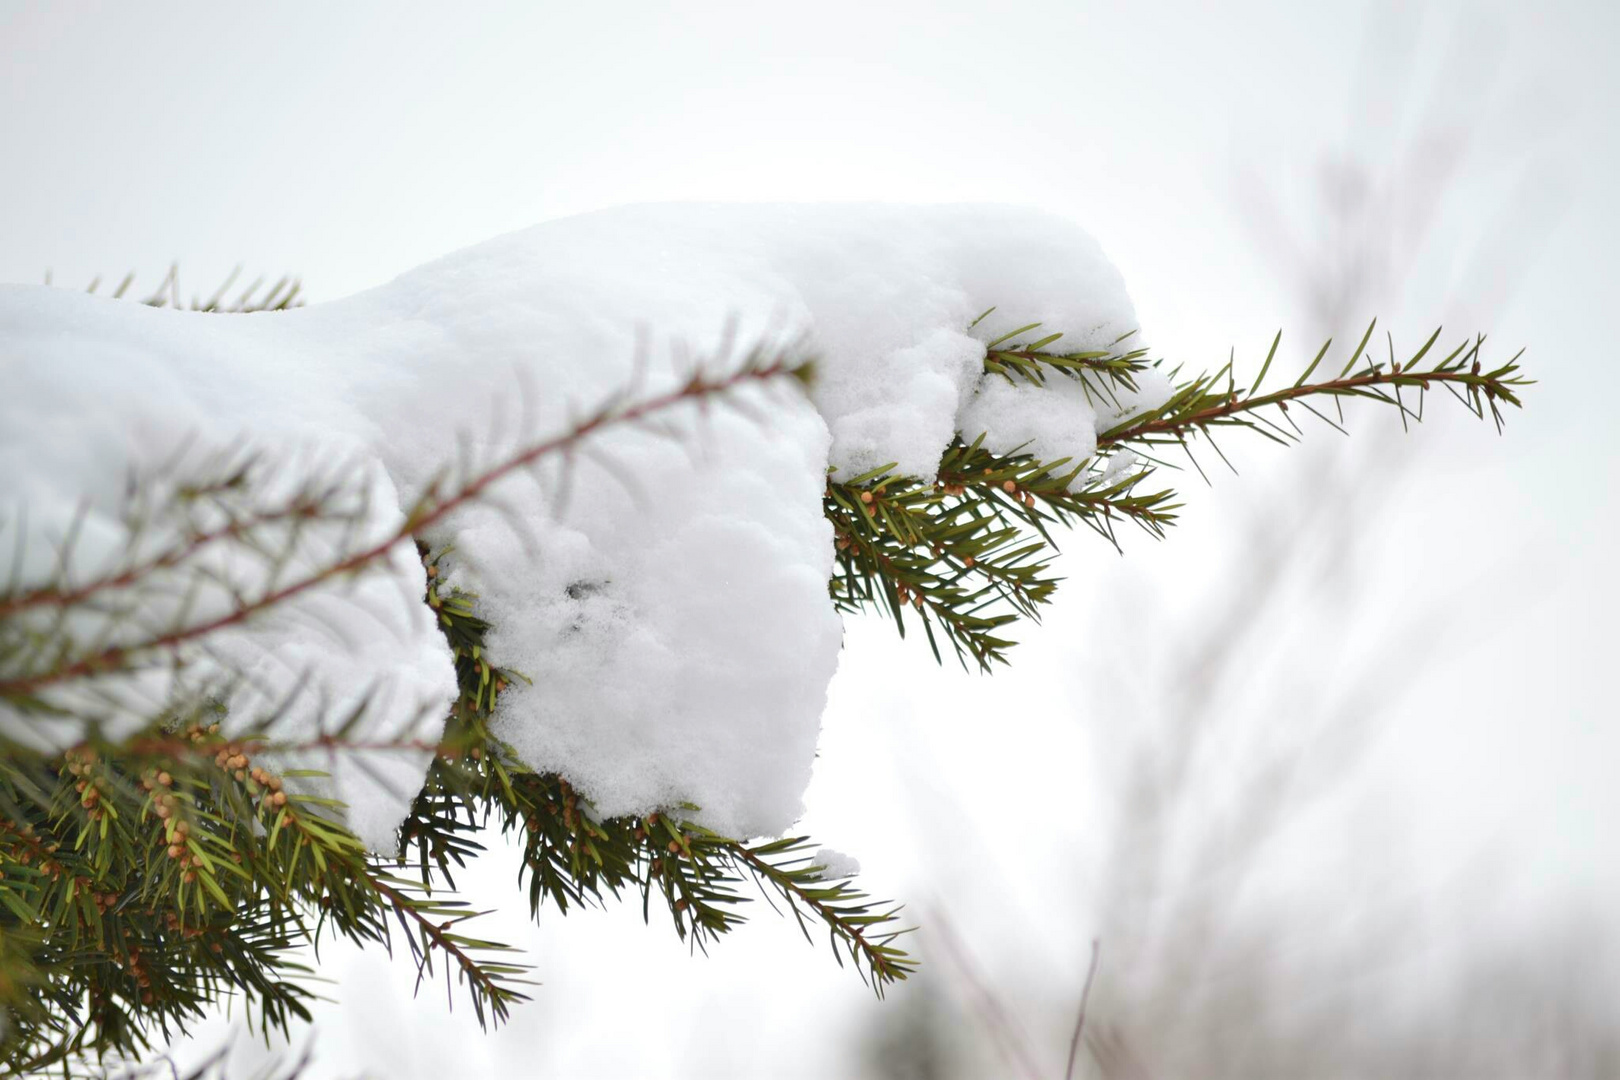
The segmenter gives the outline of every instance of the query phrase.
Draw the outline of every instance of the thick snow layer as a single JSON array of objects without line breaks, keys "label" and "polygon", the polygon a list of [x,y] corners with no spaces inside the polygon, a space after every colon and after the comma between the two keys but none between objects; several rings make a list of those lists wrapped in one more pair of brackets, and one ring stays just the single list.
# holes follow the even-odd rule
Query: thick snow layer
[{"label": "thick snow layer", "polygon": [[[820,503],[828,467],[844,477],[893,462],[901,472],[929,477],[956,432],[1051,457],[1090,455],[1100,418],[1070,379],[1032,389],[981,375],[985,340],[1037,320],[1069,350],[1105,348],[1137,326],[1120,277],[1090,237],[1068,222],[1025,210],[991,207],[665,205],[624,208],[543,224],[449,256],[356,297],[284,313],[232,317],[175,312],[33,287],[0,287],[0,511],[6,551],[22,528],[29,581],[51,573],[50,538],[64,535],[81,500],[88,508],[74,567],[81,578],[124,550],[117,512],[130,469],[245,444],[267,450],[292,486],[315,461],[353,460],[367,497],[365,532],[383,537],[457,450],[491,463],[526,440],[549,434],[638,375],[645,394],[673,387],[699,358],[715,371],[761,340],[818,359],[810,400],[789,384],[742,391],[746,412],[720,407],[673,416],[680,438],[626,430],[603,434],[562,478],[557,467],[514,480],[429,530],[432,546],[452,545],[447,582],[478,594],[478,612],[492,622],[491,659],[532,679],[503,694],[496,728],[535,768],[564,772],[608,815],[694,802],[711,828],[738,835],[778,834],[798,816],[842,632],[826,590],[834,550]],[[297,685],[305,688],[294,732],[375,694],[364,730],[432,738],[455,687],[447,651],[420,596],[425,580],[413,549],[400,543],[385,574],[319,592],[219,639],[193,670],[249,677],[230,700],[234,723],[248,720]],[[367,842],[385,850],[425,762],[398,753],[385,784],[352,769],[336,779]],[[168,693],[165,672],[151,672],[142,693]],[[291,570],[317,564],[318,552],[301,550]]]}]

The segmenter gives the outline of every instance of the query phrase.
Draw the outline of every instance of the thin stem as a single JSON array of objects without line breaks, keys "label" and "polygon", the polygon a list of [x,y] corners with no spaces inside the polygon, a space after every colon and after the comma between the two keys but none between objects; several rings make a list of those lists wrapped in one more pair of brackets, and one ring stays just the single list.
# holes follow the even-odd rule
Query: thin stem
[{"label": "thin stem", "polygon": [[880,982],[887,982],[905,978],[907,973],[903,967],[890,961],[882,949],[867,941],[861,929],[844,918],[836,908],[810,895],[789,876],[750,850],[746,845],[736,841],[725,841],[724,845],[734,858],[744,862],[758,874],[770,880],[776,887],[813,910],[823,921],[854,942],[873,972],[874,979]]},{"label": "thin stem", "polygon": [[1155,436],[1177,436],[1193,429],[1269,406],[1319,394],[1342,395],[1380,386],[1461,384],[1475,389],[1483,387],[1508,400],[1499,381],[1487,376],[1463,370],[1427,371],[1418,372],[1394,368],[1387,370],[1374,370],[1345,378],[1286,387],[1265,395],[1242,397],[1233,394],[1220,403],[1185,415],[1153,418],[1097,435],[1098,448],[1116,446],[1134,441],[1151,440]]},{"label": "thin stem", "polygon": [[1094,938],[1091,947],[1091,957],[1087,975],[1082,991],[1075,1028],[1071,1040],[1064,1080],[1072,1080],[1074,1069],[1086,1019],[1089,998],[1097,971],[1100,954],[1100,942]]},{"label": "thin stem", "polygon": [[470,480],[455,492],[414,511],[386,539],[338,561],[302,579],[250,601],[217,618],[164,633],[135,646],[113,646],[46,672],[0,681],[0,697],[22,697],[44,687],[122,667],[132,654],[170,649],[240,623],[255,614],[344,575],[358,571],[384,556],[392,547],[436,523],[460,507],[481,497],[491,485],[547,456],[568,451],[593,434],[607,427],[639,420],[690,400],[705,398],[751,382],[761,382],[797,371],[797,366],[780,359],[764,367],[749,367],[712,381],[698,374],[677,390],[622,408],[605,408],[557,436],[534,445]]}]

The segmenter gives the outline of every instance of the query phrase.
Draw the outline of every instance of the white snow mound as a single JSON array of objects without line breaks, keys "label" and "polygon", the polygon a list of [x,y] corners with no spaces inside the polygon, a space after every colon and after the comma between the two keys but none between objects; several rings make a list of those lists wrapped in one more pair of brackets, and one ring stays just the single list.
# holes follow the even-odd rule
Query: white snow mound
[{"label": "white snow mound", "polygon": [[[485,463],[556,430],[638,376],[645,395],[674,387],[699,359],[713,371],[762,340],[816,357],[818,377],[808,397],[789,384],[740,391],[747,412],[721,407],[672,416],[681,438],[624,430],[603,434],[572,465],[565,500],[557,469],[513,479],[423,536],[434,547],[454,545],[447,582],[478,594],[477,612],[493,624],[489,657],[533,680],[502,694],[496,728],[534,768],[566,774],[605,816],[694,803],[708,826],[740,837],[781,833],[799,815],[842,630],[826,591],[834,552],[820,504],[828,468],[845,477],[893,462],[902,473],[929,477],[957,431],[1002,451],[1024,444],[1045,458],[1090,456],[1101,418],[1066,378],[1038,390],[983,377],[984,342],[1027,322],[1064,335],[1063,350],[1105,349],[1137,325],[1120,276],[1088,235],[1063,219],[1004,206],[662,205],[618,209],[542,224],[446,257],[366,293],[294,311],[236,316],[176,312],[37,287],[0,286],[0,551],[23,550],[23,582],[45,581],[56,569],[54,543],[86,507],[69,567],[80,580],[113,563],[130,542],[119,516],[129,473],[246,445],[266,451],[283,485],[341,459],[366,492],[363,535],[381,539],[459,448]],[[229,700],[230,723],[247,723],[290,694],[298,703],[278,734],[308,737],[369,694],[373,704],[357,731],[434,740],[456,688],[448,650],[422,597],[426,578],[411,544],[399,543],[384,574],[312,592],[189,653],[187,675],[161,668],[96,688],[110,699],[161,700],[180,679],[225,673],[243,678]],[[361,836],[385,852],[426,767],[426,755],[390,752],[381,778],[335,762],[335,783]],[[319,565],[321,546],[307,543],[282,575]],[[9,733],[26,721],[0,714]]]}]

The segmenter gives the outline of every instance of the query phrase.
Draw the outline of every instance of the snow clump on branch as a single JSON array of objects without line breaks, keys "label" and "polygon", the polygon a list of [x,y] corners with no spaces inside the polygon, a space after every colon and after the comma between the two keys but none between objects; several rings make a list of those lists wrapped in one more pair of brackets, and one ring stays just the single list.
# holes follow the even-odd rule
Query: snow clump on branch
[{"label": "snow clump on branch", "polygon": [[[286,312],[225,316],[156,309],[40,287],[0,286],[0,552],[19,551],[23,587],[55,579],[62,537],[78,535],[66,559],[69,581],[89,580],[187,533],[155,530],[133,542],[126,525],[127,477],[200,456],[262,452],[258,479],[289,492],[338,461],[364,495],[343,535],[291,534],[281,584],[394,531],[449,462],[476,470],[552,433],[630,385],[642,396],[678,388],[699,362],[714,375],[755,345],[817,361],[808,397],[794,386],[741,386],[728,404],[688,402],[659,417],[667,430],[620,427],[459,509],[418,537],[435,549],[449,546],[444,585],[476,593],[492,662],[528,677],[501,695],[494,728],[535,769],[565,774],[605,817],[695,803],[706,826],[734,836],[781,834],[800,813],[842,629],[827,592],[834,540],[821,508],[825,483],[894,462],[899,473],[929,478],[958,432],[1001,454],[1023,447],[1044,460],[1093,454],[1097,427],[1112,424],[1070,379],[1020,386],[983,373],[986,342],[1036,321],[1068,350],[1107,350],[1137,325],[1122,279],[1089,235],[1062,219],[1002,206],[656,205],[606,211],[543,224],[452,254],[360,295]],[[179,649],[180,675],[171,662],[90,680],[110,720],[133,700],[159,704],[182,684],[227,685],[227,731],[282,710],[276,737],[297,742],[369,700],[349,738],[436,739],[457,687],[447,648],[422,597],[425,573],[410,540],[389,550],[384,573],[330,582]],[[385,852],[427,765],[426,752],[369,753],[362,769],[322,753],[303,764],[330,769],[359,836]],[[193,608],[165,613],[187,626],[228,612],[241,596],[223,588]],[[222,555],[218,575],[251,590],[265,564]],[[1167,388],[1146,379],[1121,411],[1158,404]],[[60,686],[55,693],[88,716],[83,687]],[[38,718],[0,715],[13,737]]]}]

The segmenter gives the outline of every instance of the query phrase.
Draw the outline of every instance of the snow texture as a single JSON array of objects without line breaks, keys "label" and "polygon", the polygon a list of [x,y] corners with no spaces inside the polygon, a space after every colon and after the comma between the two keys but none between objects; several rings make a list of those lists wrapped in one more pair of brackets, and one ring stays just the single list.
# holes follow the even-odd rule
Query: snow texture
[{"label": "snow texture", "polygon": [[[714,372],[760,341],[816,357],[818,375],[808,397],[789,384],[740,391],[742,409],[712,408],[671,417],[677,438],[626,429],[604,434],[570,465],[507,481],[493,500],[464,507],[423,537],[435,547],[453,545],[446,582],[477,594],[493,661],[529,677],[502,695],[495,727],[534,768],[565,773],[604,816],[695,803],[705,825],[736,836],[779,834],[799,815],[842,630],[826,592],[834,551],[820,502],[829,465],[842,477],[894,462],[901,473],[930,477],[955,433],[1053,458],[1091,455],[1100,418],[1073,381],[1056,376],[1042,389],[982,376],[985,341],[1035,321],[1066,350],[1105,349],[1137,325],[1120,276],[1088,235],[1063,219],[1003,206],[660,205],[606,211],[539,225],[432,262],[368,293],[285,313],[232,316],[162,310],[38,287],[0,286],[0,552],[23,540],[25,582],[45,580],[81,501],[87,509],[70,565],[78,579],[112,563],[130,544],[120,517],[129,472],[243,446],[264,449],[289,488],[341,460],[364,491],[364,535],[383,538],[458,449],[487,464],[549,433],[638,377],[644,395],[675,387],[700,359]],[[300,687],[281,737],[307,735],[371,694],[363,731],[434,739],[456,687],[447,650],[421,597],[426,579],[410,543],[398,544],[384,573],[319,591],[214,639],[180,678],[231,676],[230,723],[245,725]],[[387,851],[426,758],[394,752],[383,782],[340,764],[334,781],[365,841]],[[175,675],[157,668],[135,680],[152,701],[173,692]],[[319,565],[320,544],[308,542],[283,574]]]},{"label": "snow texture", "polygon": [[860,865],[857,859],[852,856],[829,847],[822,847],[817,850],[811,861],[813,865],[821,868],[820,879],[829,881],[853,877],[860,872]]}]

